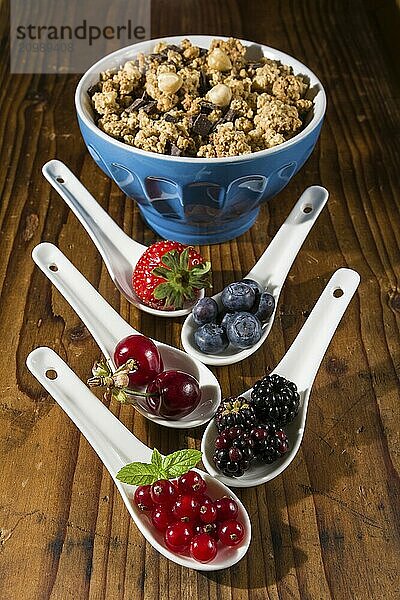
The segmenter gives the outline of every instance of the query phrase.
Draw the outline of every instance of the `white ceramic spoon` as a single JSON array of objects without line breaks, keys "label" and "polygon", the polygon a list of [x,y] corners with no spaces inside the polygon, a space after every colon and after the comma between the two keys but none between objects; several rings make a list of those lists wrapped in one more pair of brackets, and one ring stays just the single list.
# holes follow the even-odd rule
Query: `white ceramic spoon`
[{"label": "white ceramic spoon", "polygon": [[[257,281],[265,289],[275,297],[275,309],[270,319],[263,327],[263,332],[259,341],[251,347],[243,350],[237,350],[230,345],[225,351],[219,354],[206,354],[200,351],[195,343],[194,336],[197,327],[191,314],[186,318],[181,331],[181,340],[185,351],[205,364],[219,366],[232,364],[243,360],[258,350],[269,335],[274,320],[280,294],[290,269],[302,245],[330,196],[325,188],[318,186],[313,186],[306,189],[277,233],[270,243],[268,247],[251,270],[245,277]],[[221,310],[222,306],[219,293],[213,296]]]},{"label": "white ceramic spoon", "polygon": [[[137,262],[148,247],[135,241],[126,234],[120,228],[64,163],[57,160],[51,160],[43,166],[42,171],[45,177],[66,203],[84,227],[100,253],[111,278],[118,290],[124,295],[127,300],[141,310],[156,316],[169,317],[178,317],[186,315],[191,311],[193,303],[180,310],[166,311],[154,309],[142,303],[135,293],[132,286],[132,273]],[[199,297],[205,296],[203,289]]]},{"label": "white ceramic spoon", "polygon": [[[32,256],[35,262],[73,308],[93,336],[104,356],[115,366],[112,361],[115,347],[119,341],[130,335],[139,333],[120,316],[93,287],[56,246],[49,243],[41,243],[33,249]],[[149,412],[143,398],[133,397],[137,410],[147,418],[161,425],[173,428],[185,429],[201,425],[210,420],[215,413],[221,398],[221,391],[218,381],[210,370],[201,363],[180,350],[154,340],[161,354],[165,369],[174,369],[186,372],[194,376],[199,382],[201,390],[201,402],[194,411],[188,415],[179,419],[167,419]]]},{"label": "white ceramic spoon", "polygon": [[[341,268],[334,273],[321,295],[298,335],[287,352],[273,372],[287,379],[296,383],[300,396],[300,407],[298,415],[292,423],[284,428],[289,440],[289,451],[279,460],[269,465],[260,465],[252,466],[241,478],[230,478],[223,475],[216,469],[212,459],[217,431],[214,418],[210,423],[204,433],[202,440],[203,464],[208,472],[231,487],[250,487],[262,484],[281,474],[293,460],[300,446],[304,432],[310,393],[315,377],[326,351],[338,325],[347,307],[359,284],[360,277],[357,272],[349,269]],[[246,399],[250,397],[252,389],[242,394]]]},{"label": "white ceramic spoon", "polygon": [[162,534],[151,525],[150,521],[136,506],[133,500],[135,486],[125,484],[116,479],[116,475],[123,466],[133,461],[150,462],[152,450],[135,437],[94,395],[78,377],[54,351],[45,347],[39,347],[30,353],[26,361],[29,369],[32,373],[72,420],[94,449],[113,479],[132,518],[140,531],[151,545],[166,558],[180,565],[197,570],[212,571],[230,567],[240,560],[246,553],[251,540],[251,523],[247,512],[240,500],[223,484],[205,473],[201,472],[208,486],[209,494],[212,498],[219,498],[225,495],[232,496],[239,506],[239,520],[244,524],[246,532],[243,542],[236,548],[228,548],[220,546],[217,556],[213,561],[207,564],[200,563],[187,556],[178,555],[168,550],[164,544]]}]

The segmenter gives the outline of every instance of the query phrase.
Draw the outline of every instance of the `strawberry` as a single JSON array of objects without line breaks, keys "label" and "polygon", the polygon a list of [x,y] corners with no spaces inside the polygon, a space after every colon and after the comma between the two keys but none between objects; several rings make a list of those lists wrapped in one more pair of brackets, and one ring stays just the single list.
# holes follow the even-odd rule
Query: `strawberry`
[{"label": "strawberry", "polygon": [[206,287],[210,287],[210,272],[211,264],[207,261],[191,246],[186,246],[176,241],[160,241],[151,245],[143,254],[138,261],[134,270],[132,280],[135,293],[143,303],[155,309],[170,310],[182,308],[186,302],[196,300],[200,290]]}]

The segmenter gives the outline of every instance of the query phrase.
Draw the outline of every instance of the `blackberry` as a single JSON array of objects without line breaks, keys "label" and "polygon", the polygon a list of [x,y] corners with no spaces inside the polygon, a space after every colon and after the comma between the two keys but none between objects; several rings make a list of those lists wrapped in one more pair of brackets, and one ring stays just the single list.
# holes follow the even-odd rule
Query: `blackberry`
[{"label": "blackberry", "polygon": [[215,450],[213,458],[216,467],[225,475],[229,477],[241,477],[249,467],[251,461],[254,457],[253,446],[254,448],[254,442],[249,433],[237,426],[226,430],[218,436],[215,442]]},{"label": "blackberry", "polygon": [[299,409],[300,397],[295,384],[276,374],[266,376],[255,383],[251,395],[251,404],[254,409],[258,422],[263,423],[274,423],[278,425],[284,425],[293,421],[297,414]]},{"label": "blackberry", "polygon": [[253,408],[245,398],[241,397],[231,397],[223,400],[222,401],[216,413],[216,423],[218,431],[221,432],[229,428],[237,426],[249,430],[256,424],[256,415]]},{"label": "blackberry", "polygon": [[250,435],[254,443],[254,455],[260,462],[269,464],[280,458],[288,451],[289,447],[288,439],[284,431],[273,424],[268,424],[266,425],[258,425],[254,428],[252,430]]}]

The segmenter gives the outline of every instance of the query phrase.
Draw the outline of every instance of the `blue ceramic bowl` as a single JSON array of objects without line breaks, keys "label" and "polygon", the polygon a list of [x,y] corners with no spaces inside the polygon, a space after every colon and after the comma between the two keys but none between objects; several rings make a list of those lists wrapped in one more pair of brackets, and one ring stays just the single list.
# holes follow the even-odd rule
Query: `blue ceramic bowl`
[{"label": "blue ceramic bowl", "polygon": [[[98,81],[100,72],[119,67],[140,52],[151,53],[158,40],[151,40],[121,49],[101,59],[84,74],[77,87],[75,100],[80,129],[91,156],[102,170],[113,179],[124,193],[135,200],[146,223],[163,238],[194,244],[220,243],[235,238],[251,227],[257,217],[261,203],[271,198],[281,191],[298,171],[310,155],[318,139],[324,116],[326,104],[325,92],[319,80],[306,66],[288,55],[266,46],[260,46],[265,56],[292,66],[295,74],[305,74],[310,80],[309,98],[313,100],[314,106],[304,129],[291,139],[276,147],[244,156],[217,158],[197,158],[175,157],[144,151],[118,141],[100,130],[94,123],[87,89]],[[197,46],[208,47],[213,37],[209,36],[186,36]],[[185,36],[162,38],[173,45],[179,43]],[[253,46],[253,42],[243,41],[244,46]]]}]

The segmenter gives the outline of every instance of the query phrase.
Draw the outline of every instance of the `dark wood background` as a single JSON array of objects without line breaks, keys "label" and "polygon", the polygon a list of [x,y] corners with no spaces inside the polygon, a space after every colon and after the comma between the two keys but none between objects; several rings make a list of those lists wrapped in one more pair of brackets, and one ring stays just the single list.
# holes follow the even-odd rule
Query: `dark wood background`
[{"label": "dark wood background", "polygon": [[[263,209],[254,228],[232,243],[203,248],[214,264],[214,290],[247,272],[278,228],[305,187],[320,183],[330,190],[330,201],[296,260],[282,295],[277,318],[268,342],[250,360],[216,370],[225,395],[239,393],[276,364],[297,333],[334,269],[348,265],[361,273],[362,283],[329,349],[314,385],[304,442],[296,459],[285,473],[267,485],[239,493],[253,518],[254,538],[247,556],[234,568],[209,575],[186,570],[159,556],[138,533],[106,472],[84,438],[27,371],[24,359],[38,345],[50,345],[85,379],[99,351],[75,314],[34,265],[30,257],[32,248],[43,239],[57,244],[117,310],[139,330],[168,343],[179,344],[181,321],[156,320],[132,307],[117,294],[92,243],[72,214],[40,174],[42,165],[54,156],[66,162],[119,224],[140,242],[151,243],[155,235],[144,226],[136,208],[94,164],[82,142],[74,114],[73,96],[78,76],[10,75],[8,65],[8,8],[2,2],[0,83],[1,193],[0,302],[0,392],[0,599],[5,600],[123,600],[196,600],[327,599],[354,600],[399,598],[399,464],[399,326],[400,316],[399,105],[396,6],[390,1],[187,0],[157,0],[152,3],[152,36],[189,33],[232,35],[265,43],[295,56],[317,73],[327,90],[328,110],[320,141],[309,161],[284,191]],[[112,409],[142,440],[164,452],[199,444],[202,428],[179,433],[155,427],[131,409],[113,405]]]}]

